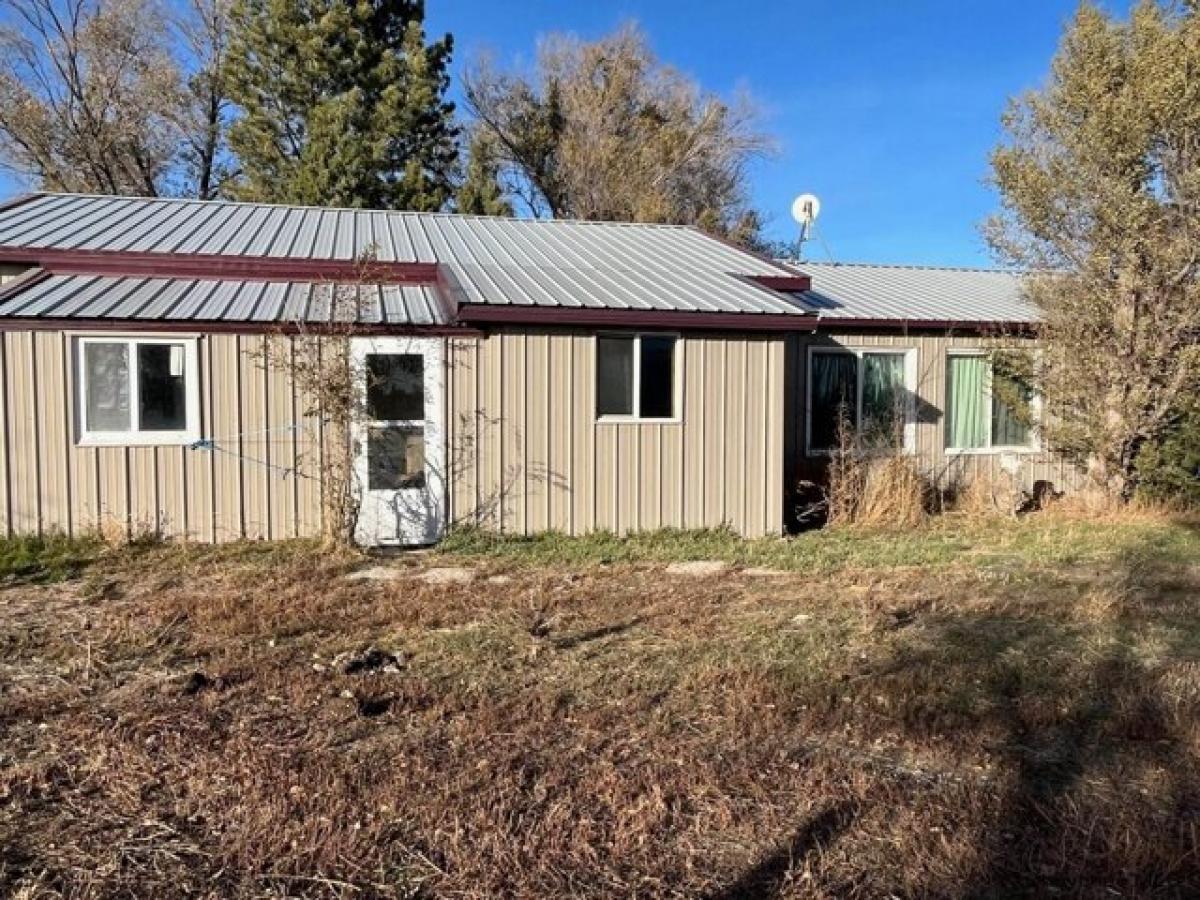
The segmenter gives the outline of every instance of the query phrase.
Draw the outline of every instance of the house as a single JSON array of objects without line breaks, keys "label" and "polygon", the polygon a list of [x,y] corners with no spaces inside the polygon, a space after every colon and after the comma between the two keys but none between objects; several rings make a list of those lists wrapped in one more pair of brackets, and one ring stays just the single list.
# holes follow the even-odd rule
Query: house
[{"label": "house", "polygon": [[[518,533],[729,525],[748,537],[782,532],[793,482],[826,453],[839,407],[865,427],[891,409],[904,444],[937,479],[967,479],[1004,468],[1023,481],[1070,481],[1069,466],[1038,448],[1036,433],[1008,417],[990,394],[988,346],[998,326],[1029,330],[1035,317],[1020,298],[1018,276],[998,272],[787,263],[766,260],[687,227],[502,218],[37,193],[0,206],[0,421],[0,528],[9,533],[119,528],[209,541],[304,536],[320,531],[330,442],[351,440],[362,501],[358,538],[365,544],[429,543],[456,521]],[[335,435],[293,368],[275,363],[311,341],[348,341],[365,410],[352,435]]]}]

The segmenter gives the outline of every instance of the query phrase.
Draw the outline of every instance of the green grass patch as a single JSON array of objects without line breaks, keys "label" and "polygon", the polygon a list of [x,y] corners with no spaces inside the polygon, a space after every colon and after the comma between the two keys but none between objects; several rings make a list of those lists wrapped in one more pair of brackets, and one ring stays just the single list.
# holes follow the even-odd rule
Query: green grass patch
[{"label": "green grass patch", "polygon": [[103,544],[96,538],[73,538],[60,534],[40,536],[17,536],[0,541],[0,581],[15,581],[41,583],[52,583],[79,577],[89,565],[97,559],[103,550]]},{"label": "green grass patch", "polygon": [[1071,565],[1115,561],[1131,566],[1187,563],[1200,558],[1200,529],[1186,522],[1165,520],[1077,521],[1032,518],[1025,520],[966,521],[942,519],[922,528],[898,530],[830,528],[794,536],[747,540],[726,529],[698,530],[662,530],[621,536],[603,531],[575,538],[554,531],[530,536],[503,535],[475,528],[455,529],[439,548],[449,556],[502,560],[524,566],[566,565],[577,566],[623,563],[664,563],[695,560],[724,560],[736,565],[765,567],[819,574],[846,568],[932,567],[964,563],[979,568]]}]

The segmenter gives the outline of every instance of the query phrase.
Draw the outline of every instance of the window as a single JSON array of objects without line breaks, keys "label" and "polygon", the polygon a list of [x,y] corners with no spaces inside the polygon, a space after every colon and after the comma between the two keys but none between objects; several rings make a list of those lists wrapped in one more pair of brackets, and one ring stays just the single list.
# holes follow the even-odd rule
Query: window
[{"label": "window", "polygon": [[1036,411],[1036,399],[1030,387],[1011,375],[996,371],[990,358],[983,353],[949,354],[947,361],[947,389],[945,423],[945,445],[947,449],[962,451],[981,451],[1007,449],[1031,449],[1035,446],[1031,421]]},{"label": "window", "polygon": [[809,393],[808,448],[813,453],[826,452],[837,445],[839,428],[842,420],[862,439],[874,446],[901,447],[910,446],[911,395],[914,379],[912,350],[814,350],[809,355]]},{"label": "window", "polygon": [[106,338],[78,338],[78,368],[79,390],[78,414],[81,443],[119,445],[191,443],[199,438],[199,385],[194,339]]},{"label": "window", "polygon": [[676,392],[675,337],[670,335],[642,334],[630,336],[601,336],[597,338],[597,417],[659,420],[675,418]]},{"label": "window", "polygon": [[366,356],[367,397],[368,417],[374,420],[421,420],[425,419],[424,356],[420,354],[387,354],[371,353]]},{"label": "window", "polygon": [[370,425],[367,430],[367,465],[369,490],[395,490],[413,488],[423,488],[425,484],[425,453],[424,428],[420,426],[390,425]]},{"label": "window", "polygon": [[369,490],[395,490],[425,487],[425,356],[418,353],[368,353],[365,358],[367,424],[367,478]]}]

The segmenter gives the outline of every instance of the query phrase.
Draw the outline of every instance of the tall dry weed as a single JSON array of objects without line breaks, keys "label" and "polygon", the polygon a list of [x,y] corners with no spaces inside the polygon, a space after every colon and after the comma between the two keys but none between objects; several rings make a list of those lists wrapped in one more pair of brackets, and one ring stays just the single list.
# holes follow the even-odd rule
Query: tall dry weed
[{"label": "tall dry weed", "polygon": [[928,518],[931,493],[927,480],[920,471],[914,459],[902,450],[903,442],[900,434],[887,447],[865,441],[843,413],[839,418],[836,445],[831,454],[827,488],[828,521],[829,525],[860,525],[882,527],[907,527],[919,525]]}]

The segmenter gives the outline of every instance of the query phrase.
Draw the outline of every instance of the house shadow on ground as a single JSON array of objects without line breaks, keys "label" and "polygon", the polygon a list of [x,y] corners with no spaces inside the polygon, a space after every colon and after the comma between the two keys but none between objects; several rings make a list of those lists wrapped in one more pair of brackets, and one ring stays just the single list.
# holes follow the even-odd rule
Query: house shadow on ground
[{"label": "house shadow on ground", "polygon": [[[787,896],[916,896],[1003,898],[1019,896],[1179,897],[1200,895],[1200,565],[1182,561],[1160,547],[1139,543],[1119,547],[1114,558],[1101,566],[994,573],[980,571],[979,595],[922,611],[864,657],[853,691],[866,701],[830,711],[818,727],[836,742],[843,733],[878,734],[899,746],[944,748],[962,760],[988,758],[990,773],[958,793],[963,806],[931,813],[919,787],[893,812],[910,815],[926,830],[938,832],[947,821],[973,836],[969,850],[941,859],[900,859],[913,851],[902,834],[891,849],[870,850],[880,842],[880,810],[871,811],[873,834],[855,834],[869,816],[863,797],[849,797],[806,815],[790,838],[771,849],[723,889],[709,895],[711,900]],[[874,873],[863,858],[875,851],[887,862]],[[858,866],[843,866],[838,857],[858,857]]]}]

